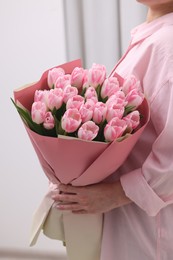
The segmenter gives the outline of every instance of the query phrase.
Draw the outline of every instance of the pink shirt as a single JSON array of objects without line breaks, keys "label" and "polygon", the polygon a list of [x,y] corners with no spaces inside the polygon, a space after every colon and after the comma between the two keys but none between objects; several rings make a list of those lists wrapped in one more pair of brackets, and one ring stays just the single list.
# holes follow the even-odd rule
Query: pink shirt
[{"label": "pink shirt", "polygon": [[119,176],[121,183],[126,194],[134,203],[116,209],[110,212],[105,214],[105,218],[101,260],[173,260],[173,149],[173,12],[148,23],[144,23],[135,28],[132,32],[132,40],[127,51],[115,68],[116,72],[123,76],[133,74],[140,79],[151,109],[151,120],[131,154],[125,163],[112,178]]}]

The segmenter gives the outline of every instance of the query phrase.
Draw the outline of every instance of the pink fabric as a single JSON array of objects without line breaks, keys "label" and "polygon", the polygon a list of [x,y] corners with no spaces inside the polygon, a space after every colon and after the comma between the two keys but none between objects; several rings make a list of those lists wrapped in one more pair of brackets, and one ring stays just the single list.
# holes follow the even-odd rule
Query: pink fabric
[{"label": "pink fabric", "polygon": [[128,73],[133,74],[141,80],[143,87],[150,105],[151,113],[151,119],[145,130],[128,158],[122,167],[110,178],[115,179],[119,176],[124,190],[126,194],[134,203],[114,210],[105,214],[105,221],[103,234],[102,253],[101,260],[173,260],[173,226],[172,222],[173,216],[173,135],[173,68],[173,13],[170,13],[150,23],[145,23],[139,26],[132,31],[132,40],[127,51],[115,68],[116,72],[123,77]]}]

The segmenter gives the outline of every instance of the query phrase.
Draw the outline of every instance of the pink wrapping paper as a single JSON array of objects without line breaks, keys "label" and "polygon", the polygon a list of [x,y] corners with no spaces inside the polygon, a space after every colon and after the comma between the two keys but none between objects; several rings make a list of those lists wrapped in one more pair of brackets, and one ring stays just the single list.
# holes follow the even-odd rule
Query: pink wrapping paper
[{"label": "pink wrapping paper", "polygon": [[[46,175],[51,182],[56,184],[60,182],[66,184],[70,183],[76,186],[83,186],[99,182],[103,180],[119,168],[125,160],[142,133],[149,119],[149,110],[147,101],[145,99],[140,108],[140,110],[143,116],[140,127],[136,132],[120,142],[115,141],[111,143],[107,143],[91,141],[86,141],[75,138],[62,136],[54,137],[49,137],[40,135],[32,131],[25,124],[25,127],[43,169]],[[16,102],[18,101],[29,110],[33,101],[34,93],[36,89],[47,89],[47,75],[48,71],[45,71],[39,81],[18,90],[14,91],[14,97]],[[81,66],[81,60],[77,60],[59,66],[57,67],[62,67],[66,73],[71,73],[74,67]]]}]

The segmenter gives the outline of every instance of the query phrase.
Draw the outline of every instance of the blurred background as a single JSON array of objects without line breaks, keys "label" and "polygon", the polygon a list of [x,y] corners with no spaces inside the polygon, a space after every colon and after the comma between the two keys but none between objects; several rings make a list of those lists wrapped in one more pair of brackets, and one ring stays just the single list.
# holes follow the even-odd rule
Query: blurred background
[{"label": "blurred background", "polygon": [[51,240],[41,235],[36,246],[33,249],[28,246],[29,236],[32,214],[41,201],[47,189],[47,180],[42,171],[28,137],[17,113],[10,100],[13,95],[13,90],[26,84],[39,80],[43,72],[52,67],[69,61],[75,59],[82,58],[83,66],[87,68],[91,66],[93,62],[103,64],[106,66],[109,73],[128,46],[130,39],[130,32],[132,28],[140,23],[145,21],[146,11],[145,7],[139,4],[134,0],[37,0],[0,0],[0,84],[1,88],[0,93],[0,106],[1,112],[0,135],[0,247],[0,259],[62,259],[66,259],[65,254],[65,249],[60,241]]}]

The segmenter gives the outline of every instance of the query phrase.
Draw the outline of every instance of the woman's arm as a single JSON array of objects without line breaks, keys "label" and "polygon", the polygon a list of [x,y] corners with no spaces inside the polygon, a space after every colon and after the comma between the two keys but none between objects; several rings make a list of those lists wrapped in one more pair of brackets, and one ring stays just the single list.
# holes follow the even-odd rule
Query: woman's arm
[{"label": "woman's arm", "polygon": [[145,211],[148,215],[153,216],[157,215],[160,210],[173,202],[173,122],[172,118],[173,110],[173,78],[172,78],[164,84],[158,91],[156,96],[151,104],[151,119],[157,135],[155,142],[153,143],[151,151],[141,168],[135,170],[127,174],[123,175],[120,179],[121,183],[126,194],[132,201]]}]

